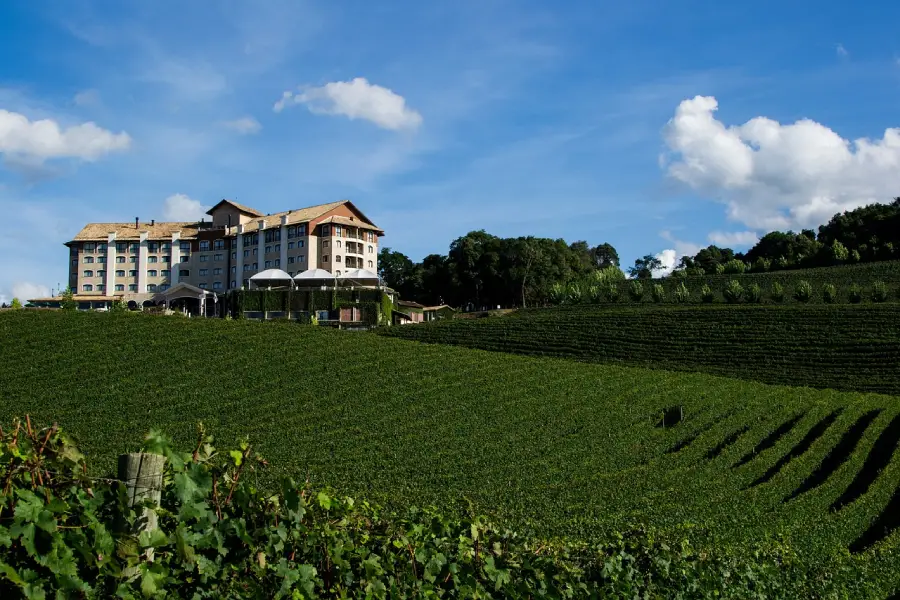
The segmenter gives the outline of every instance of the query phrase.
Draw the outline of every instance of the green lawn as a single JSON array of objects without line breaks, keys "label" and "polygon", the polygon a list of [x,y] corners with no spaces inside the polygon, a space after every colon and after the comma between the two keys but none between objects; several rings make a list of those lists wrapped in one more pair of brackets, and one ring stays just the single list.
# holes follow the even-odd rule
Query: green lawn
[{"label": "green lawn", "polygon": [[[269,478],[288,473],[394,506],[433,504],[453,509],[471,499],[479,510],[543,534],[588,537],[637,522],[666,526],[695,523],[712,532],[722,543],[751,541],[782,533],[809,557],[833,554],[859,540],[877,542],[882,535],[864,537],[867,528],[886,510],[878,531],[894,527],[900,499],[892,499],[900,479],[900,458],[893,455],[900,433],[900,402],[892,396],[775,386],[708,375],[592,364],[549,358],[534,358],[287,324],[119,315],[16,311],[0,315],[0,424],[28,412],[41,422],[56,421],[78,436],[101,472],[112,469],[116,454],[135,448],[147,429],[162,428],[183,445],[191,443],[194,422],[203,421],[219,438],[221,448],[245,434],[273,464]],[[659,411],[672,405],[683,405],[685,420],[669,428],[657,426]],[[896,560],[898,532],[879,542],[880,560]],[[830,508],[843,494],[849,503],[836,512]],[[786,502],[805,482],[811,489]]]}]

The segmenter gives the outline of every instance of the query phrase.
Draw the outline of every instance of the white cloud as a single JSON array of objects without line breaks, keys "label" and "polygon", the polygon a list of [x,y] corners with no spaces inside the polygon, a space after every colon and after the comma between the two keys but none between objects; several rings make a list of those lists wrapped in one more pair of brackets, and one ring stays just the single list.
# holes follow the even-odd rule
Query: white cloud
[{"label": "white cloud", "polygon": [[92,107],[100,104],[100,95],[98,91],[94,89],[90,89],[79,92],[72,98],[76,106],[83,107]]},{"label": "white cloud", "polygon": [[207,216],[206,213],[211,207],[202,205],[200,201],[195,200],[184,194],[179,193],[170,196],[166,198],[163,204],[163,220],[168,221],[185,222],[198,221]]},{"label": "white cloud", "polygon": [[276,102],[273,108],[278,113],[290,104],[305,104],[313,114],[342,115],[354,120],[361,119],[367,120],[384,129],[416,129],[422,122],[422,116],[416,111],[407,106],[405,99],[391,90],[368,82],[365,78],[359,77],[347,82],[331,82],[319,87],[302,88],[300,93],[285,92],[280,100]]},{"label": "white cloud", "polygon": [[846,58],[849,54],[849,53],[846,49],[843,44],[839,43],[836,47],[836,52],[838,56],[842,58]]},{"label": "white cloud", "polygon": [[765,117],[756,117],[741,125],[728,127],[713,117],[718,105],[716,98],[699,96],[682,102],[662,133],[670,152],[661,158],[670,176],[726,204],[729,218],[750,228],[770,230],[809,227],[825,222],[836,213],[876,202],[889,201],[896,193],[897,174],[900,169],[900,129],[886,129],[882,139],[847,141],[827,127],[806,118],[786,126]]},{"label": "white cloud", "polygon": [[50,119],[31,121],[24,115],[0,109],[0,153],[13,156],[23,156],[40,161],[56,158],[77,158],[89,161],[95,160],[108,153],[129,149],[131,143],[131,137],[125,132],[115,134],[99,127],[92,121],[63,129],[54,121]]},{"label": "white cloud", "polygon": [[657,277],[671,273],[680,260],[675,249],[667,249],[656,255],[656,258],[659,259],[662,264],[662,268],[657,271],[654,271],[653,275]]},{"label": "white cloud", "polygon": [[224,126],[241,134],[253,134],[258,133],[261,129],[261,125],[255,118],[247,116],[235,120],[227,121],[223,123]]},{"label": "white cloud", "polygon": [[755,245],[759,239],[758,235],[752,231],[723,232],[719,231],[714,231],[709,234],[708,238],[711,243],[721,247],[727,247],[731,248],[740,247],[747,247]]},{"label": "white cloud", "polygon": [[654,272],[654,276],[661,276],[670,274],[680,261],[682,256],[695,256],[701,249],[700,245],[677,239],[669,230],[664,230],[660,232],[660,237],[673,244],[673,248],[665,249],[654,256],[662,262],[662,268]]},{"label": "white cloud", "polygon": [[13,298],[17,298],[21,300],[24,305],[29,299],[45,297],[44,298],[51,296],[49,287],[41,284],[20,281],[13,283],[11,290]]}]

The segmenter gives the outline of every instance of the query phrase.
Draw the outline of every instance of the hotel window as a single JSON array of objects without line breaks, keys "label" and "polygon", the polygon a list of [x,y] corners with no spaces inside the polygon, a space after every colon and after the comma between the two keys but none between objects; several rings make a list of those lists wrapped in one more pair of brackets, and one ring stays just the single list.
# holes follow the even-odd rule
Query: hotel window
[{"label": "hotel window", "polygon": [[292,257],[288,257],[288,264],[294,264],[295,260],[295,258],[291,256]]},{"label": "hotel window", "polygon": [[301,240],[297,242],[297,246],[298,248],[302,248],[305,246],[305,242],[302,240]]},{"label": "hotel window", "polygon": [[277,242],[281,241],[281,228],[279,228],[274,230],[274,234],[273,239],[276,243]]},{"label": "hotel window", "polygon": [[99,243],[97,247],[99,253],[100,252],[106,252],[108,247],[106,243]]},{"label": "hotel window", "polygon": [[231,258],[232,260],[236,260],[236,252],[232,252],[231,254]]},{"label": "hotel window", "polygon": [[214,268],[213,271],[213,275],[221,275],[223,271],[223,269],[221,268]]},{"label": "hotel window", "polygon": [[339,237],[341,237],[342,233],[342,229],[340,225],[335,225],[334,228],[334,236]]},{"label": "hotel window", "polygon": [[171,243],[169,242],[165,242],[161,244],[161,249],[164,251],[169,251],[171,248]]},{"label": "hotel window", "polygon": [[368,252],[371,253],[369,254],[374,253],[374,249],[372,245],[369,245],[368,248]]},{"label": "hotel window", "polygon": [[94,262],[94,258],[90,256],[85,256],[83,260],[84,263],[87,264],[93,264]]},{"label": "hotel window", "polygon": [[222,282],[214,282],[213,287],[213,289],[222,289]]},{"label": "hotel window", "polygon": [[125,277],[125,270],[116,270],[115,273],[116,277]]},{"label": "hotel window", "polygon": [[200,269],[199,272],[199,276],[208,276],[209,272],[209,270],[207,269]]},{"label": "hotel window", "polygon": [[341,271],[339,270],[335,272],[335,275],[339,277],[341,276]]},{"label": "hotel window", "polygon": [[190,275],[190,271],[186,269],[180,269],[179,272],[179,277],[189,277]]},{"label": "hotel window", "polygon": [[257,256],[258,254],[258,248],[253,248],[252,250],[252,254],[253,256]]},{"label": "hotel window", "polygon": [[280,259],[275,259],[274,264],[275,267],[280,267]]},{"label": "hotel window", "polygon": [[127,244],[125,243],[116,243],[116,251],[122,253],[126,252],[127,248]]},{"label": "hotel window", "polygon": [[330,235],[330,230],[329,225],[322,225],[321,228],[321,236],[325,237]]},{"label": "hotel window", "polygon": [[129,247],[129,252],[134,254],[138,253],[139,249],[139,244],[135,243],[131,243]]},{"label": "hotel window", "polygon": [[244,264],[243,266],[243,270],[244,272],[248,272],[250,269],[250,265],[248,264]]},{"label": "hotel window", "polygon": [[161,257],[161,262],[166,263],[171,263],[171,256],[169,255],[165,255]]},{"label": "hotel window", "polygon": [[251,246],[253,237],[252,234],[244,234],[243,237],[243,245],[246,246]]},{"label": "hotel window", "polygon": [[73,259],[72,262],[72,267],[76,267],[77,269],[78,261],[77,259]]},{"label": "hotel window", "polygon": [[330,243],[329,242],[328,240],[323,240],[322,243],[322,247],[324,248],[328,248]]},{"label": "hotel window", "polygon": [[334,260],[336,261],[334,262],[341,262],[342,257],[340,255],[336,255]]},{"label": "hotel window", "polygon": [[230,247],[233,249],[237,248],[237,244],[238,242],[237,237],[235,237],[231,239]]},{"label": "hotel window", "polygon": [[368,261],[368,266],[369,268],[373,268],[373,261],[369,260],[371,261]]},{"label": "hotel window", "polygon": [[231,289],[232,288],[236,288],[236,281],[234,280],[232,280],[230,284]]},{"label": "hotel window", "polygon": [[214,241],[214,250],[224,250],[224,240],[220,239]]},{"label": "hotel window", "polygon": [[126,257],[122,256],[117,256],[116,259],[116,263],[119,264],[124,264],[126,261]]},{"label": "hotel window", "polygon": [[231,269],[231,273],[234,274],[236,273],[236,266],[232,266]]},{"label": "hotel window", "polygon": [[158,275],[158,271],[156,270],[148,270],[147,274],[149,278],[150,277],[157,277]]},{"label": "hotel window", "polygon": [[336,240],[336,247],[340,248],[341,246],[341,242],[340,240]]},{"label": "hotel window", "polygon": [[267,269],[272,267],[272,261],[270,260],[266,261],[265,262],[265,268]]},{"label": "hotel window", "polygon": [[287,228],[288,238],[290,239],[296,237],[297,233],[297,229],[296,226],[290,226]]},{"label": "hotel window", "polygon": [[96,274],[98,278],[104,278],[106,275],[106,271],[104,270],[98,270]]},{"label": "hotel window", "polygon": [[90,292],[93,291],[93,287],[92,284],[84,284],[82,287],[82,291],[86,292]]},{"label": "hotel window", "polygon": [[322,262],[328,262],[329,260],[329,259],[328,255],[323,255],[322,258]]},{"label": "hotel window", "polygon": [[273,241],[274,235],[274,230],[266,230],[264,234],[264,239],[265,243],[269,243]]},{"label": "hotel window", "polygon": [[290,250],[295,248],[295,242],[289,242],[288,245],[288,249]]},{"label": "hotel window", "polygon": [[276,253],[281,251],[281,247],[280,242],[279,244],[275,244],[274,250]]},{"label": "hotel window", "polygon": [[137,257],[133,256],[129,258],[129,262],[133,264],[136,263],[137,263]]},{"label": "hotel window", "polygon": [[250,251],[249,249],[245,249],[243,252],[243,257],[245,257],[245,258],[250,256]]},{"label": "hotel window", "polygon": [[209,260],[209,256],[207,255],[201,255],[199,260],[201,261],[199,262],[208,262]]},{"label": "hotel window", "polygon": [[210,248],[210,244],[208,240],[202,240],[204,241],[200,241],[199,247],[200,251],[208,251]]},{"label": "hotel window", "polygon": [[306,234],[306,224],[302,224],[297,226],[297,233],[298,237],[301,236],[305,236]]},{"label": "hotel window", "polygon": [[85,243],[84,246],[84,252],[89,253],[93,253],[95,249],[95,244],[93,243]]},{"label": "hotel window", "polygon": [[115,291],[120,292],[124,292],[125,287],[124,284],[116,284],[115,287]]},{"label": "hotel window", "polygon": [[191,243],[189,242],[181,242],[180,245],[180,249],[182,253],[190,253],[191,251]]},{"label": "hotel window", "polygon": [[224,260],[224,255],[220,253],[221,254],[215,254],[213,258],[214,261],[220,261]]},{"label": "hotel window", "polygon": [[166,278],[170,277],[171,273],[171,271],[169,270],[162,270],[160,273],[161,276],[165,278]]},{"label": "hotel window", "polygon": [[158,242],[148,242],[147,246],[148,250],[148,251],[153,253],[158,252],[159,248],[159,246]]},{"label": "hotel window", "polygon": [[258,263],[254,262],[252,266],[253,271],[254,270],[258,270]]},{"label": "hotel window", "polygon": [[259,244],[259,234],[255,232],[252,236],[252,245],[258,246]]},{"label": "hotel window", "polygon": [[208,288],[208,284],[204,282],[202,283],[200,283],[199,286],[202,289],[206,289]]},{"label": "hotel window", "polygon": [[101,291],[105,291],[105,285],[103,284],[98,284],[96,287],[96,291],[103,292]]},{"label": "hotel window", "polygon": [[83,277],[89,278],[94,276],[94,274],[92,270],[84,270],[83,273]]},{"label": "hotel window", "polygon": [[129,284],[128,288],[130,292],[136,292],[137,290],[137,284]]},{"label": "hotel window", "polygon": [[137,276],[137,272],[136,270],[133,270],[129,271],[129,276],[131,277],[135,277]]},{"label": "hotel window", "polygon": [[105,264],[106,262],[106,256],[98,256],[97,259],[97,263]]},{"label": "hotel window", "polygon": [[148,259],[148,263],[157,263],[158,261],[158,257],[154,256],[149,256]]},{"label": "hotel window", "polygon": [[272,251],[272,247],[273,246],[269,245],[265,247],[265,252],[267,253],[271,253]]},{"label": "hotel window", "polygon": [[156,284],[148,284],[147,286],[147,290],[150,292],[155,292],[157,287]]},{"label": "hotel window", "polygon": [[169,289],[171,285],[167,284],[162,284],[159,286],[159,290],[161,291],[165,291]]},{"label": "hotel window", "polygon": [[299,257],[298,255],[298,262],[304,262],[305,258],[305,256],[304,255],[300,255]]}]

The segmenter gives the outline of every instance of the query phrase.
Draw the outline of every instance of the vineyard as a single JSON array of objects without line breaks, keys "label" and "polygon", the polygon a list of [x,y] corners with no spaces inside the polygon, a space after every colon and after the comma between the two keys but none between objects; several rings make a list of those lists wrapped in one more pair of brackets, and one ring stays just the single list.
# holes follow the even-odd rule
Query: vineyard
[{"label": "vineyard", "polygon": [[[0,373],[0,424],[27,412],[38,422],[60,421],[92,459],[92,475],[113,472],[117,453],[136,448],[149,428],[171,432],[178,447],[193,448],[195,423],[202,420],[221,446],[231,446],[246,434],[272,466],[257,477],[262,487],[285,474],[395,507],[433,504],[447,511],[462,510],[470,500],[474,508],[532,535],[602,540],[642,523],[721,548],[740,548],[761,540],[789,545],[803,563],[830,564],[826,577],[833,583],[852,571],[858,588],[843,597],[884,598],[900,589],[896,566],[900,551],[900,490],[900,402],[888,395],[778,386],[705,374],[655,370],[491,352],[288,324],[121,315],[12,312],[0,314],[0,357],[8,367]],[[664,338],[608,338],[657,362],[695,361],[694,352],[727,361],[732,372],[746,362],[745,374],[766,369],[812,380],[816,356],[822,378],[859,387],[866,379],[886,390],[896,386],[897,349],[896,306],[874,306],[714,307],[621,312],[614,334],[642,329],[628,322],[652,315],[656,331],[688,323]],[[466,322],[398,328],[474,345],[490,340],[524,343],[522,332],[531,330],[534,348],[557,354],[559,345],[534,333],[551,330],[550,310]],[[603,320],[610,310],[559,309],[581,329],[596,321],[594,344],[614,324]],[[686,339],[667,354],[653,347]],[[785,356],[802,357],[800,368],[784,361]],[[586,337],[575,338],[575,347],[590,348]],[[727,336],[748,342],[724,346]],[[765,354],[774,345],[782,354]]]},{"label": "vineyard", "polygon": [[574,358],[586,361],[704,372],[768,383],[896,394],[900,394],[900,306],[888,304],[856,305],[729,305],[636,307],[573,306],[545,309],[520,310],[505,317],[442,321],[418,327],[398,327],[383,331],[385,335],[418,341],[532,355]]}]

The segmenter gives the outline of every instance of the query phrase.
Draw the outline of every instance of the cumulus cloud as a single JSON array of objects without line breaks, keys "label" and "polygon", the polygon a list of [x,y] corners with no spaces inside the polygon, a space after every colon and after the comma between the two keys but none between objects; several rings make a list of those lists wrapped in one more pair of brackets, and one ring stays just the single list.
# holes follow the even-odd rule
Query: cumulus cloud
[{"label": "cumulus cloud", "polygon": [[719,105],[714,97],[697,96],[681,103],[662,133],[669,151],[660,158],[670,176],[705,194],[718,199],[726,205],[729,218],[753,229],[767,230],[811,227],[825,222],[836,213],[873,203],[889,201],[897,192],[897,174],[900,170],[900,128],[887,128],[881,140],[859,139],[849,142],[827,127],[807,118],[788,125],[763,117],[756,117],[741,125],[727,126],[713,116]]},{"label": "cumulus cloud", "polygon": [[723,232],[719,231],[714,231],[709,234],[708,238],[711,243],[718,246],[731,248],[740,247],[747,247],[755,245],[759,239],[758,235],[752,231]]},{"label": "cumulus cloud", "polygon": [[665,249],[654,256],[661,261],[662,267],[658,271],[654,271],[654,276],[662,276],[670,274],[675,268],[683,256],[694,256],[700,251],[701,247],[696,244],[678,239],[668,230],[660,231],[660,237],[672,244],[672,248]]},{"label": "cumulus cloud", "polygon": [[391,90],[368,82],[365,78],[358,77],[350,81],[331,82],[319,87],[301,88],[300,93],[284,92],[282,98],[276,102],[273,108],[278,113],[291,104],[304,104],[313,114],[336,115],[346,116],[352,120],[359,119],[367,120],[382,128],[394,130],[417,128],[422,122],[422,116],[416,111],[407,106],[405,99]]},{"label": "cumulus cloud", "polygon": [[11,291],[11,297],[9,301],[13,298],[17,298],[24,303],[31,299],[38,298],[45,298],[50,296],[50,290],[48,286],[29,282],[20,281],[12,284]]},{"label": "cumulus cloud", "polygon": [[202,205],[200,201],[195,200],[184,194],[178,193],[170,196],[164,200],[163,207],[163,219],[167,221],[186,222],[199,221],[206,216],[206,212],[212,207]]},{"label": "cumulus cloud", "polygon": [[261,129],[261,125],[255,118],[247,116],[235,120],[227,121],[223,123],[224,126],[237,132],[244,135],[258,133]]},{"label": "cumulus cloud", "polygon": [[114,133],[99,127],[92,121],[63,129],[55,121],[48,119],[31,121],[24,115],[0,109],[0,153],[12,156],[20,156],[39,161],[56,158],[76,158],[88,161],[93,161],[109,153],[128,149],[131,144],[131,137],[126,132]]}]

